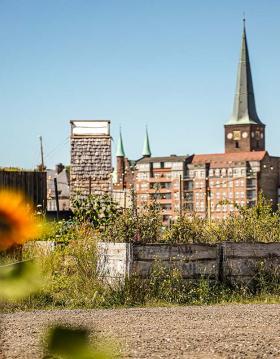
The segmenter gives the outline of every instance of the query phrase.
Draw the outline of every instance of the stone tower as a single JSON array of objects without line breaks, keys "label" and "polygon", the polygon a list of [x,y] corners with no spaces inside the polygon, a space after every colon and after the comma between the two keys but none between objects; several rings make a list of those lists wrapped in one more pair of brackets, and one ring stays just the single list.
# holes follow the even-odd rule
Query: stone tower
[{"label": "stone tower", "polygon": [[111,148],[110,125],[110,121],[104,120],[94,121],[71,121],[71,160],[70,183],[70,196],[72,200],[77,195],[82,196],[86,196],[90,194],[105,194],[111,192],[111,175],[112,169]]},{"label": "stone tower", "polygon": [[261,151],[265,150],[265,126],[261,121],[258,116],[256,109],[255,99],[253,85],[250,62],[247,41],[245,23],[245,19],[244,22],[241,51],[240,59],[237,78],[236,91],[232,116],[229,122],[225,126],[225,152]]}]

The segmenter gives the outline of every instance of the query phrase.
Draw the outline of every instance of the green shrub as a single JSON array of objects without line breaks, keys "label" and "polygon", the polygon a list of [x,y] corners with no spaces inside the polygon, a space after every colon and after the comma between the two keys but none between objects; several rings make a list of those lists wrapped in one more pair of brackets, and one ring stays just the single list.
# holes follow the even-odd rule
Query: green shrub
[{"label": "green shrub", "polygon": [[119,242],[133,242],[154,243],[158,241],[161,236],[162,230],[162,219],[159,211],[156,206],[152,205],[145,208],[136,215],[135,215],[131,209],[127,209],[117,216],[115,220],[110,223],[104,230],[105,231],[100,231],[100,239],[104,241]]},{"label": "green shrub", "polygon": [[73,209],[74,217],[77,221],[81,223],[86,222],[91,224],[93,228],[106,228],[106,226],[115,220],[120,211],[116,203],[112,199],[109,195],[90,195],[84,198],[78,196],[73,200],[72,205]]},{"label": "green shrub", "polygon": [[238,207],[238,213],[235,213],[222,220],[210,221],[207,219],[194,216],[191,217],[186,215],[179,217],[171,227],[166,230],[161,240],[165,242],[174,243],[209,243],[226,241],[243,242],[276,242],[280,241],[280,210],[273,211],[271,204],[260,193],[258,200],[257,205],[252,207]]}]

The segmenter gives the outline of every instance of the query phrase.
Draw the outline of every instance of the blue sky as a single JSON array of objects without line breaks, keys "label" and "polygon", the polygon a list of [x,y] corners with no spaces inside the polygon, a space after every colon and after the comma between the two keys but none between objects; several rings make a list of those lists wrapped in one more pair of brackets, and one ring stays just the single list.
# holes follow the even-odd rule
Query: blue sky
[{"label": "blue sky", "polygon": [[[259,116],[266,125],[267,150],[272,154],[280,156],[279,139],[280,132],[279,99],[280,75],[280,4],[279,0],[210,0],[137,0],[90,0],[0,0],[0,166],[16,166],[32,168],[40,161],[38,136],[43,135],[47,166],[60,162],[69,163],[70,149],[68,137],[70,129],[69,121],[75,119],[109,119],[112,123],[112,135],[115,140],[121,124],[126,154],[131,158],[140,158],[146,125],[148,125],[153,155],[223,152],[223,124],[231,117],[238,59],[240,50],[243,11],[247,19],[247,31],[257,106]],[[113,153],[116,146],[113,141]]]}]

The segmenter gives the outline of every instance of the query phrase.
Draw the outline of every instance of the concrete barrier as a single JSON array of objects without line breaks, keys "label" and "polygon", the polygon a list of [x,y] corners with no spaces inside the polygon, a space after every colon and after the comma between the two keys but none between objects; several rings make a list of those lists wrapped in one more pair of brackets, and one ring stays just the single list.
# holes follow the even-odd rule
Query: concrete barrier
[{"label": "concrete barrier", "polygon": [[[269,269],[275,268],[279,268],[280,262],[280,243],[248,243],[226,242],[215,244],[143,244],[100,242],[98,245],[100,256],[98,265],[101,276],[107,279],[111,282],[115,280],[123,280],[133,274],[139,275],[144,278],[148,278],[155,263],[158,262],[163,266],[167,268],[178,268],[181,272],[184,279],[195,279],[203,277],[220,281],[232,281],[236,282],[241,281],[250,281],[256,275],[258,268],[261,264]],[[57,244],[53,242],[48,242],[38,241],[36,242],[30,242],[24,245],[24,250],[29,250],[35,247],[46,253],[55,250]]]}]

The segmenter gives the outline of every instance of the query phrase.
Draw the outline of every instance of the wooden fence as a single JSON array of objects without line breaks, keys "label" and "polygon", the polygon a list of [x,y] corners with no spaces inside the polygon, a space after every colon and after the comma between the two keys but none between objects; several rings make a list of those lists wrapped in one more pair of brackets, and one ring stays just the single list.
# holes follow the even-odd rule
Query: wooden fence
[{"label": "wooden fence", "polygon": [[44,209],[46,208],[47,198],[47,183],[46,172],[24,171],[14,171],[0,170],[0,189],[13,189],[22,192],[35,206],[42,205]]},{"label": "wooden fence", "polygon": [[[101,242],[98,247],[100,252],[99,263],[99,269],[101,274],[111,282],[115,279],[122,280],[132,274],[136,274],[144,278],[148,278],[154,266],[157,262],[166,268],[178,268],[181,272],[184,279],[198,279],[203,277],[221,282],[227,281],[236,282],[250,282],[258,272],[259,265],[262,265],[269,270],[279,269],[280,261],[280,243],[241,243],[225,242],[213,245],[207,244],[146,244],[142,245],[129,243],[123,243]],[[23,247],[30,248],[31,244],[52,250],[55,250],[55,243],[50,241],[46,247],[46,242],[31,242]]]},{"label": "wooden fence", "polygon": [[[167,268],[178,268],[181,272],[184,279],[195,279],[203,277],[220,281],[245,282],[249,281],[256,275],[261,264],[269,270],[279,268],[280,262],[280,243],[242,243],[225,242],[214,245],[206,244],[147,244],[143,245],[133,244],[103,243],[103,255],[107,264],[107,272],[110,277],[118,276],[119,277],[133,273],[138,274],[144,278],[148,278],[156,262]],[[121,265],[116,263],[116,261],[122,261]],[[117,270],[121,267],[122,271]],[[122,256],[118,255],[122,252]]]}]

